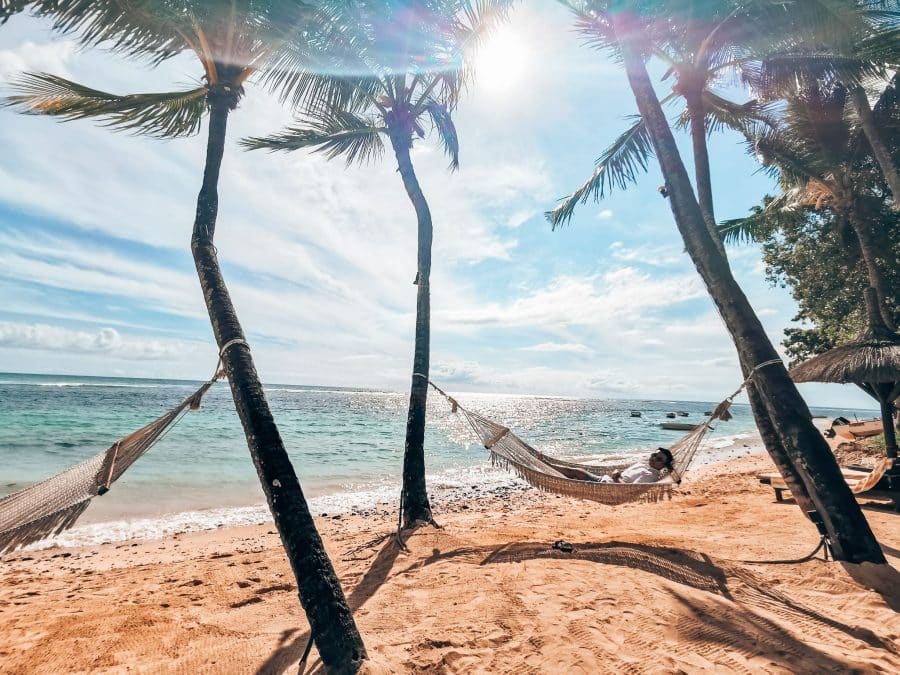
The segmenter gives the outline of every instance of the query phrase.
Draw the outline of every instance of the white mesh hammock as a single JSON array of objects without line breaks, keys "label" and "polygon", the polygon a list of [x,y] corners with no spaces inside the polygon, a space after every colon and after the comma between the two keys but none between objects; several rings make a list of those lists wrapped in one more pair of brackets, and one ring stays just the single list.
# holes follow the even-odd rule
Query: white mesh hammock
[{"label": "white mesh hammock", "polygon": [[197,409],[204,394],[222,374],[218,374],[174,408],[147,425],[116,442],[106,450],[50,478],[11,494],[0,499],[0,554],[64,531],[72,526],[95,496],[105,494],[113,483],[136,461],[148,451],[180,418],[189,409]]},{"label": "white mesh hammock", "polygon": [[654,483],[604,483],[598,481],[601,475],[626,468],[630,463],[618,465],[600,465],[576,463],[554,458],[536,450],[506,427],[464,407],[429,380],[429,384],[451,404],[452,412],[461,412],[485,448],[490,452],[492,463],[513,471],[532,486],[545,491],[611,505],[616,505],[637,501],[654,502],[671,496],[672,491],[680,484],[702,441],[714,421],[731,419],[729,409],[733,399],[743,387],[719,404],[707,420],[697,426],[669,449],[673,456],[672,469],[662,480]]}]

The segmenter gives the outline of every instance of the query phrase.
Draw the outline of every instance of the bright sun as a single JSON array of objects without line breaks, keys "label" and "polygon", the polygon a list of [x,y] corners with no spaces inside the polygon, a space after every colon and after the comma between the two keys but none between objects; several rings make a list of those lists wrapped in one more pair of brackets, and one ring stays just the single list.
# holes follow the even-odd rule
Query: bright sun
[{"label": "bright sun", "polygon": [[508,27],[504,27],[489,37],[477,52],[474,65],[476,85],[481,92],[493,94],[510,94],[521,85],[528,67],[529,51],[520,37]]}]

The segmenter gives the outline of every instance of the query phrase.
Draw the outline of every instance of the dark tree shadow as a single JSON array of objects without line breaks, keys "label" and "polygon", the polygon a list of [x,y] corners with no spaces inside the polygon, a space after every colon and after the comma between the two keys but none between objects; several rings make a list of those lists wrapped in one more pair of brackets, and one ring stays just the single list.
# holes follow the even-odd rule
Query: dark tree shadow
[{"label": "dark tree shadow", "polygon": [[733,567],[728,573],[741,582],[744,587],[740,593],[735,593],[742,605],[757,606],[795,621],[804,626],[808,633],[813,634],[823,625],[863,642],[874,648],[883,649],[896,654],[900,653],[898,646],[881,638],[870,629],[858,626],[850,626],[793,600],[769,585],[751,572],[742,567]]},{"label": "dark tree shadow", "polygon": [[701,590],[718,594],[731,599],[725,573],[705,554],[673,548],[620,542],[593,542],[573,544],[574,550],[568,553],[551,547],[544,543],[521,542],[504,546],[491,552],[481,563],[482,565],[498,563],[515,562],[532,559],[574,559],[637,569]]},{"label": "dark tree shadow", "polygon": [[[714,593],[745,606],[761,606],[777,614],[796,620],[814,633],[824,626],[836,630],[876,648],[898,653],[898,647],[884,640],[868,628],[850,626],[796,602],[768,585],[756,575],[739,565],[718,566],[705,554],[688,550],[619,542],[573,544],[575,550],[568,554],[542,543],[525,543],[511,544],[494,549],[480,564],[486,564],[538,559],[577,559],[641,570],[696,589]],[[900,580],[900,574],[891,568],[893,575],[882,570],[879,579],[885,595],[900,596],[900,585],[894,579]],[[735,588],[729,587],[729,576],[739,582]],[[458,549],[461,555],[471,555],[472,549]],[[886,566],[854,566],[847,567],[881,568]],[[867,572],[870,577],[878,574],[877,570]],[[857,568],[851,575],[865,573]],[[859,583],[872,587],[872,581]],[[457,552],[447,552],[444,557],[451,556]]]},{"label": "dark tree shadow", "polygon": [[[386,580],[401,549],[393,536],[388,536],[369,568],[347,598],[348,605],[353,613],[360,608],[372,597]],[[275,650],[256,670],[256,675],[279,675],[298,662],[302,657],[310,637],[310,631],[306,630],[288,643],[287,639],[290,635],[283,635]],[[312,663],[310,673],[317,672],[322,665],[318,663]]]},{"label": "dark tree shadow", "polygon": [[[571,551],[563,551],[544,542],[517,542],[498,546],[462,547],[446,551],[434,548],[431,555],[410,565],[397,574],[406,574],[433,564],[451,561],[461,564],[486,565],[544,559],[563,560],[580,560],[644,571],[670,581],[714,594],[737,604],[733,609],[722,608],[711,615],[696,602],[670,589],[676,598],[706,622],[706,631],[699,637],[728,645],[730,640],[745,640],[741,644],[759,645],[764,643],[781,645],[765,653],[776,661],[790,653],[800,661],[813,658],[825,670],[846,670],[848,665],[790,636],[775,622],[756,613],[753,608],[757,607],[792,620],[811,634],[816,634],[824,626],[866,643],[870,646],[896,654],[900,653],[897,646],[883,640],[871,630],[857,626],[849,626],[803,605],[782,594],[743,566],[729,563],[718,565],[705,553],[676,548],[613,541],[573,543]],[[348,597],[348,604],[355,613],[386,581],[401,550],[394,538],[388,537],[367,571]],[[843,565],[849,575],[859,583],[880,593],[891,608],[900,612],[900,573],[887,565]],[[307,630],[287,644],[288,635],[284,635],[277,649],[257,670],[257,674],[279,674],[300,660],[309,637]],[[314,664],[313,673],[322,668],[320,663]]]},{"label": "dark tree shadow", "polygon": [[[878,593],[889,607],[896,612],[900,612],[900,572],[890,565],[859,564],[841,563],[846,572],[859,584]],[[882,545],[883,550],[887,548]]]},{"label": "dark tree shadow", "polygon": [[[699,645],[721,645],[725,654],[733,651],[749,656],[762,655],[792,672],[798,672],[798,667],[802,667],[804,672],[816,673],[857,671],[858,665],[839,660],[824,652],[790,635],[780,625],[745,606],[729,608],[713,602],[707,602],[686,596],[674,590],[669,591],[691,615],[677,621],[676,628],[686,640]],[[703,646],[697,648],[700,653],[714,650]]]},{"label": "dark tree shadow", "polygon": [[882,550],[885,554],[900,558],[900,549],[895,548],[885,544],[879,541],[879,544]]}]

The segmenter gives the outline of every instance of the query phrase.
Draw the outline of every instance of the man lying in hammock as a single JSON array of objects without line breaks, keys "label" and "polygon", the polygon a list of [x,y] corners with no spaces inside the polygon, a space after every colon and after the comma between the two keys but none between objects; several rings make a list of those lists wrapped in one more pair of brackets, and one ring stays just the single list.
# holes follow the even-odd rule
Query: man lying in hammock
[{"label": "man lying in hammock", "polygon": [[648,461],[636,463],[621,471],[616,471],[609,475],[602,476],[599,482],[608,483],[652,483],[657,482],[662,478],[661,470],[666,469],[671,473],[673,469],[673,454],[667,449],[661,447],[651,454]]}]

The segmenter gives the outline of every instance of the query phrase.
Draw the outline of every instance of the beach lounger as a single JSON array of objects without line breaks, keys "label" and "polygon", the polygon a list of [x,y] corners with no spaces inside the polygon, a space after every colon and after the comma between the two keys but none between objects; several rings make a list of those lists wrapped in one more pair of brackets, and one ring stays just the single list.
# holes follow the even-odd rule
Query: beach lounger
[{"label": "beach lounger", "polygon": [[[859,485],[865,481],[871,483],[870,478],[872,471],[861,467],[841,467],[842,474],[852,491],[859,497],[863,497],[867,499],[886,500],[892,502],[894,510],[900,511],[900,475],[896,475],[897,466],[884,472],[874,485],[866,489]],[[790,498],[790,490],[779,472],[757,474],[760,483],[772,487],[777,502],[783,502],[786,498]]]}]

